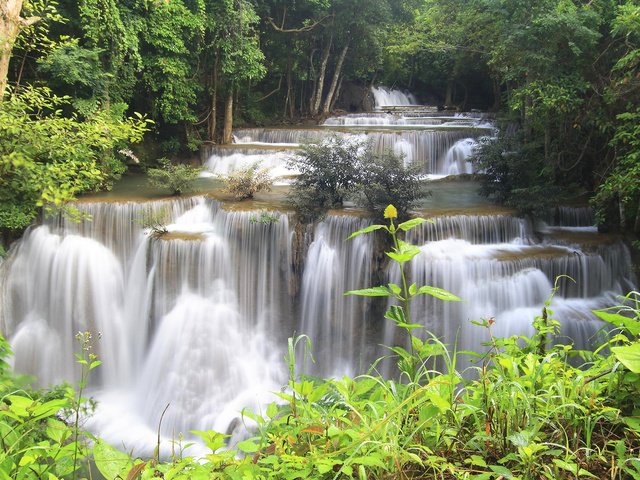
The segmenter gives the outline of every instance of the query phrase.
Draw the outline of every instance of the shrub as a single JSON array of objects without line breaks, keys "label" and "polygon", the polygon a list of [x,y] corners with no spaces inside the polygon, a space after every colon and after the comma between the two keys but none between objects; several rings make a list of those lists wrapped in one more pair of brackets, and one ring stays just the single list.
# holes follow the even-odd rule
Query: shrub
[{"label": "shrub", "polygon": [[379,154],[374,152],[371,145],[361,141],[334,136],[316,145],[306,145],[290,162],[290,166],[301,173],[294,183],[290,193],[289,199],[303,219],[314,220],[322,216],[328,209],[341,206],[344,200],[350,197],[359,205],[368,209],[372,212],[379,212],[392,201],[397,206],[400,218],[405,217],[408,211],[423,194],[418,168],[412,165],[405,166],[402,157],[389,151]]},{"label": "shrub", "polygon": [[481,194],[509,207],[515,208],[519,213],[542,216],[552,207],[558,204],[563,190],[555,184],[553,168],[545,163],[544,158],[543,147],[537,142],[531,141],[527,143],[523,142],[520,134],[506,133],[501,133],[497,139],[489,138],[482,138],[472,160],[484,175],[482,179]]},{"label": "shrub", "polygon": [[257,162],[252,165],[243,169],[234,171],[225,176],[221,177],[225,184],[224,191],[228,193],[238,200],[253,198],[254,194],[263,191],[270,191],[273,184],[273,180],[270,175],[268,168],[260,168],[260,163]]},{"label": "shrub", "polygon": [[398,218],[402,219],[407,217],[408,212],[425,193],[420,176],[420,168],[414,164],[405,165],[402,156],[391,151],[387,151],[377,155],[373,153],[371,148],[367,148],[363,158],[362,178],[359,182],[357,190],[359,194],[357,202],[372,212],[382,212],[386,205],[393,204],[397,208]]},{"label": "shrub", "polygon": [[357,185],[360,181],[361,157],[365,149],[365,143],[336,136],[332,136],[318,144],[307,144],[289,161],[289,167],[300,172],[292,186],[289,196],[289,200],[304,219],[309,220],[314,220],[322,216],[328,209],[340,206],[348,195],[353,193]]},{"label": "shrub", "polygon": [[194,181],[199,177],[201,169],[183,164],[173,164],[168,158],[162,158],[157,162],[162,166],[159,168],[152,168],[148,169],[147,173],[149,181],[155,188],[165,188],[170,190],[173,195],[180,195],[192,189]]}]

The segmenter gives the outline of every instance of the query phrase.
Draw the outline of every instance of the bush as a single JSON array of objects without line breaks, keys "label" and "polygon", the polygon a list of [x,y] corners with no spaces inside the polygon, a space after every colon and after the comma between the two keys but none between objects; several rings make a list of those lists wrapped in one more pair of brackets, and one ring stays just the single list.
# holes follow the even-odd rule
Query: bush
[{"label": "bush", "polygon": [[123,119],[115,119],[111,111],[99,110],[81,122],[75,114],[68,117],[63,114],[72,110],[68,98],[55,96],[49,89],[42,87],[23,87],[20,91],[3,102],[0,111],[0,203],[2,207],[0,214],[0,229],[7,231],[18,231],[28,226],[42,209],[45,214],[74,211],[68,205],[80,194],[110,187],[111,183],[127,168],[116,155],[117,151],[142,140],[144,132],[148,130],[148,121],[143,117]]},{"label": "bush", "polygon": [[263,191],[270,191],[273,184],[273,180],[270,175],[268,168],[260,168],[260,163],[257,162],[252,165],[243,169],[234,171],[227,175],[221,177],[225,184],[224,191],[232,195],[237,200],[253,198],[254,194]]},{"label": "bush", "polygon": [[482,138],[472,160],[483,175],[481,190],[481,194],[509,207],[515,208],[519,213],[538,216],[542,216],[552,207],[558,204],[562,195],[562,189],[555,183],[553,168],[545,163],[544,158],[543,146],[536,142],[532,141],[524,143],[518,134],[501,133],[497,139],[489,138]]},{"label": "bush", "polygon": [[288,198],[305,221],[315,220],[323,216],[328,209],[342,206],[344,199],[351,198],[359,205],[367,208],[373,212],[379,212],[389,203],[397,204],[400,217],[404,217],[415,202],[423,193],[417,167],[411,166],[405,167],[402,157],[392,152],[375,153],[370,144],[360,141],[333,136],[317,145],[307,145],[289,162],[289,166],[301,173],[294,183]]},{"label": "bush", "polygon": [[307,144],[289,162],[289,167],[300,172],[293,185],[289,195],[289,199],[303,219],[314,220],[322,216],[328,209],[340,206],[348,195],[353,193],[360,179],[361,156],[366,148],[363,142],[350,140],[336,136],[332,136],[318,144]]},{"label": "bush", "polygon": [[408,212],[425,193],[420,177],[420,169],[418,165],[412,164],[405,166],[403,157],[390,151],[377,155],[373,154],[371,148],[367,148],[363,160],[362,176],[357,189],[359,196],[357,202],[372,212],[382,212],[387,205],[392,204],[396,207],[399,219],[403,219],[408,216]]},{"label": "bush", "polygon": [[194,181],[199,177],[201,169],[183,164],[173,164],[166,158],[162,158],[157,162],[162,166],[159,168],[152,168],[148,169],[147,173],[149,181],[155,188],[166,188],[170,190],[173,195],[180,195],[192,189]]}]

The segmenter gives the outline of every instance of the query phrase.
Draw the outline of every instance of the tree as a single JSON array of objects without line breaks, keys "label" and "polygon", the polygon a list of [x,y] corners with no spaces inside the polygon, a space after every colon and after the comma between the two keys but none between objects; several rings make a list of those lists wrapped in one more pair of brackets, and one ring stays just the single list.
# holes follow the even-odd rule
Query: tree
[{"label": "tree", "polygon": [[341,206],[346,196],[354,192],[360,177],[360,160],[365,148],[364,143],[343,137],[333,136],[317,144],[307,144],[289,162],[289,168],[301,172],[293,183],[289,196],[289,200],[305,220],[313,220],[323,215],[328,209]]},{"label": "tree", "polygon": [[40,17],[34,15],[22,18],[21,13],[23,5],[23,0],[0,0],[0,103],[4,97],[7,84],[7,79],[9,67],[9,63],[16,40],[23,29],[39,21]]},{"label": "tree", "polygon": [[107,111],[99,111],[81,122],[76,115],[65,117],[62,112],[71,108],[68,98],[58,97],[46,88],[26,87],[3,103],[0,109],[0,203],[4,206],[0,215],[0,230],[22,230],[34,219],[40,208],[47,214],[61,211],[74,214],[68,203],[82,193],[110,187],[111,183],[126,169],[123,157],[119,157],[118,150],[126,145],[140,141],[147,128],[147,121],[141,116],[135,119],[117,120]]},{"label": "tree", "polygon": [[397,206],[399,215],[403,218],[419,198],[424,194],[420,179],[420,169],[416,166],[405,166],[402,157],[392,152],[375,153],[371,145],[367,143],[348,138],[334,136],[317,144],[307,145],[289,161],[289,167],[301,173],[294,182],[288,198],[305,221],[313,221],[323,216],[328,209],[342,206],[344,201],[349,198],[374,213],[381,211],[380,206],[389,204],[392,199]]},{"label": "tree", "polygon": [[152,168],[148,169],[147,174],[149,181],[154,187],[162,189],[169,189],[173,195],[180,195],[192,189],[195,181],[199,176],[201,169],[193,167],[189,165],[179,164],[174,164],[169,160],[165,158],[159,160],[160,168]]},{"label": "tree", "polygon": [[268,168],[260,168],[260,161],[247,167],[231,172],[227,175],[222,177],[224,184],[224,191],[232,195],[237,200],[241,200],[253,198],[255,194],[264,191],[270,191],[273,184],[273,180],[270,175]]},{"label": "tree", "polygon": [[[216,65],[226,85],[226,97],[222,143],[232,143],[232,133],[234,104],[234,95],[241,82],[258,80],[264,76],[266,72],[263,64],[264,56],[259,47],[258,39],[254,27],[259,20],[250,3],[245,0],[223,0],[218,11],[216,27],[217,40]],[[217,84],[215,89],[217,93]]]},{"label": "tree", "polygon": [[405,165],[403,157],[391,151],[387,151],[379,154],[374,153],[369,144],[361,160],[362,167],[357,192],[359,196],[358,203],[363,205],[371,212],[381,215],[385,206],[392,204],[396,207],[398,218],[402,220],[407,218],[409,210],[414,207],[417,201],[425,194],[422,182],[420,178],[421,170],[419,166],[411,164]]},{"label": "tree", "polygon": [[640,109],[638,105],[640,100],[640,6],[632,2],[626,2],[617,7],[611,26],[612,39],[617,40],[616,56],[607,87],[605,96],[615,118],[603,118],[600,127],[612,132],[610,144],[615,153],[606,167],[605,174],[593,200],[601,223],[640,234]]}]

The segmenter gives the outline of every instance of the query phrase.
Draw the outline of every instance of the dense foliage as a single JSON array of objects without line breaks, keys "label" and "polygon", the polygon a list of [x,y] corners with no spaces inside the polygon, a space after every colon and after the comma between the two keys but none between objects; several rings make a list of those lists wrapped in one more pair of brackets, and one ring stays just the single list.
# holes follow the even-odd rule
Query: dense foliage
[{"label": "dense foliage", "polygon": [[174,164],[164,157],[158,161],[160,168],[151,168],[147,170],[148,181],[157,188],[162,189],[168,189],[172,195],[180,195],[187,192],[192,189],[195,181],[199,176],[201,169],[185,164]]},{"label": "dense foliage", "polygon": [[0,231],[25,228],[35,217],[39,208],[43,206],[46,212],[64,208],[67,202],[81,193],[109,187],[112,181],[124,172],[126,158],[117,151],[132,142],[140,141],[147,128],[145,120],[141,118],[121,120],[109,110],[102,109],[85,118],[81,118],[76,114],[64,114],[65,109],[70,107],[68,98],[55,96],[48,88],[25,88],[2,103],[0,110],[0,202],[4,206],[0,212]]},{"label": "dense foliage", "polygon": [[289,167],[299,173],[292,185],[289,195],[289,200],[304,221],[311,221],[322,217],[329,209],[339,207],[348,199],[368,209],[373,213],[379,212],[393,200],[397,205],[401,217],[406,217],[409,210],[423,194],[423,187],[420,178],[420,169],[413,165],[405,166],[403,158],[392,152],[375,153],[371,145],[365,142],[338,136],[333,136],[316,144],[307,144],[289,160]]}]

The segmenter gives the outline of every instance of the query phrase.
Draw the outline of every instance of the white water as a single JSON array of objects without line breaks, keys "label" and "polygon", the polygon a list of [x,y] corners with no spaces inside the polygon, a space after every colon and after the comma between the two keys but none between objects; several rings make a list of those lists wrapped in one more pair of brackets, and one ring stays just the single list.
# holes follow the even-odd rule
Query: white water
[{"label": "white water", "polygon": [[406,164],[419,164],[422,174],[443,176],[474,172],[473,167],[467,160],[473,151],[477,138],[494,134],[494,126],[483,114],[460,114],[446,116],[438,113],[435,109],[417,105],[413,95],[382,87],[372,88],[378,106],[402,106],[402,108],[327,118],[322,126],[314,128],[253,128],[237,129],[234,133],[234,145],[222,148],[213,146],[204,151],[203,165],[212,175],[226,175],[233,171],[259,163],[270,170],[273,178],[288,177],[298,174],[287,166],[287,161],[293,154],[292,149],[306,143],[317,143],[330,134],[345,138],[369,142],[378,155],[388,150],[403,155]]},{"label": "white water", "polygon": [[379,87],[372,87],[372,93],[374,97],[376,107],[379,108],[387,106],[402,106],[417,105],[418,103],[414,95],[408,92],[404,92],[399,90],[386,88],[386,87],[381,86]]}]

